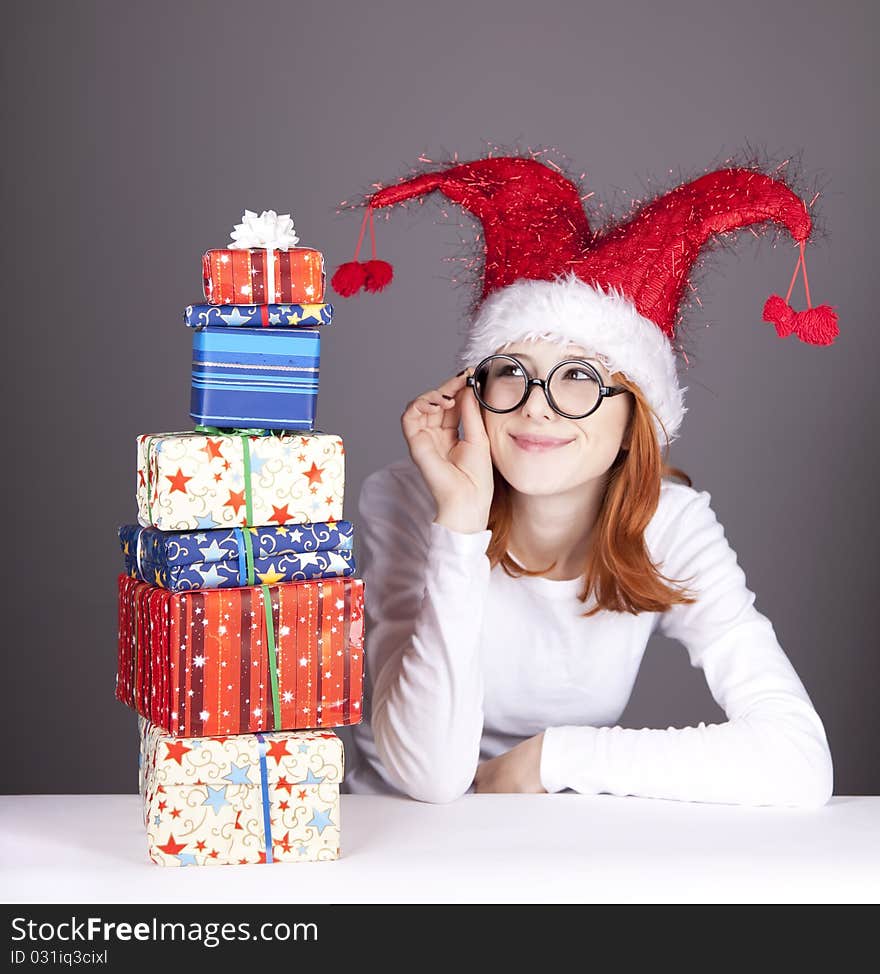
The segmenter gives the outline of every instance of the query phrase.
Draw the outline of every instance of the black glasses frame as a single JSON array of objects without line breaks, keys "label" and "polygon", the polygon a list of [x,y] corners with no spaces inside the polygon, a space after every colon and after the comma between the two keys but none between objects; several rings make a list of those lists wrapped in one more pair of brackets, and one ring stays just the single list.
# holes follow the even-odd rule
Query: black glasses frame
[{"label": "black glasses frame", "polygon": [[[529,397],[533,386],[540,386],[552,410],[565,418],[574,419],[583,419],[593,414],[601,405],[605,398],[609,398],[628,391],[624,386],[605,386],[601,375],[591,363],[583,359],[572,358],[561,361],[552,368],[545,379],[530,376],[526,367],[519,359],[512,355],[499,353],[487,357],[476,366],[474,373],[467,378],[466,384],[472,388],[477,399],[482,407],[495,413],[504,414],[518,410],[525,404]],[[491,406],[483,400],[478,390],[474,375],[490,362],[500,359],[512,362],[523,371],[526,377],[524,394],[517,404],[507,409],[501,409]],[[584,414],[572,414],[562,411],[554,401],[549,389],[549,385],[554,375],[560,368],[574,364],[591,372],[596,378],[599,389],[599,397],[595,406]]]}]

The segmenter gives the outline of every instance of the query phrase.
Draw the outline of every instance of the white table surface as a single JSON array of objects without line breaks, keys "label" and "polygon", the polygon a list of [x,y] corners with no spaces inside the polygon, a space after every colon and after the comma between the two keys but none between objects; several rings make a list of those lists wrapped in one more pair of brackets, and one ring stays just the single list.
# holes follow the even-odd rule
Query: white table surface
[{"label": "white table surface", "polygon": [[0,796],[0,865],[3,902],[118,903],[262,903],[701,902],[880,902],[880,797],[836,797],[821,809],[734,806],[564,793],[548,795],[469,795],[444,806],[385,796],[341,795],[341,858],[325,862],[165,869],[148,861],[138,796]]}]

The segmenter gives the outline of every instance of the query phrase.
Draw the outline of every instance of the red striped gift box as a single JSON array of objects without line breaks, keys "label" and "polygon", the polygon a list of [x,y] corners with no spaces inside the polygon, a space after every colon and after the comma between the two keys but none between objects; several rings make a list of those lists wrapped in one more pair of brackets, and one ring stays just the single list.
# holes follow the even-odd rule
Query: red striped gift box
[{"label": "red striped gift box", "polygon": [[[119,624],[117,698],[177,737],[251,733],[270,730],[300,730],[358,724],[361,719],[363,684],[363,581],[353,577],[227,589],[210,589],[173,593],[120,574],[118,581]],[[273,681],[270,660],[274,653],[277,681]]]},{"label": "red striped gift box", "polygon": [[[240,249],[210,249],[203,256],[204,295],[210,304],[321,304],[324,298],[325,277],[323,256],[321,252],[312,248],[292,248],[288,250]],[[270,293],[274,286],[274,295]]]}]

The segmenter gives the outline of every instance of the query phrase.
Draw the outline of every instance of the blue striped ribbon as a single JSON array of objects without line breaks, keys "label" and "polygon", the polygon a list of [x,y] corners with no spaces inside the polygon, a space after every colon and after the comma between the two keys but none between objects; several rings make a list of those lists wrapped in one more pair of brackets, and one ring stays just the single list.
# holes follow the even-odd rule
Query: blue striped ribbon
[{"label": "blue striped ribbon", "polygon": [[266,758],[267,749],[265,738],[260,732],[256,734],[259,750],[263,816],[264,822],[264,833],[266,864],[273,863],[273,856],[272,851],[273,847],[270,814],[270,802],[268,784],[268,774]]},{"label": "blue striped ribbon", "polygon": [[249,528],[244,530],[237,528],[233,528],[238,546],[239,586],[254,586],[255,573],[252,543]]},{"label": "blue striped ribbon", "polygon": [[233,529],[235,534],[238,547],[238,558],[239,580],[239,584],[242,588],[247,585],[246,565],[243,533],[241,529],[237,527]]}]

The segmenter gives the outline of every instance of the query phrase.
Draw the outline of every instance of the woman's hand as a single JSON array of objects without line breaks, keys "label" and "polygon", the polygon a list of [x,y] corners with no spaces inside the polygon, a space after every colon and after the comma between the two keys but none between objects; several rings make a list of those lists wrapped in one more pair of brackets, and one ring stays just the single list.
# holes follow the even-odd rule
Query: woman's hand
[{"label": "woman's hand", "polygon": [[544,733],[538,735],[522,742],[506,753],[484,762],[479,765],[474,781],[474,792],[479,793],[547,793],[541,782],[540,767]]},{"label": "woman's hand", "polygon": [[[474,533],[486,530],[494,488],[493,470],[488,439],[477,400],[466,383],[467,373],[449,379],[437,388],[424,393],[409,403],[401,418],[402,429],[412,458],[432,493],[437,505],[436,523],[462,533]],[[463,432],[459,438],[459,423]]]}]

